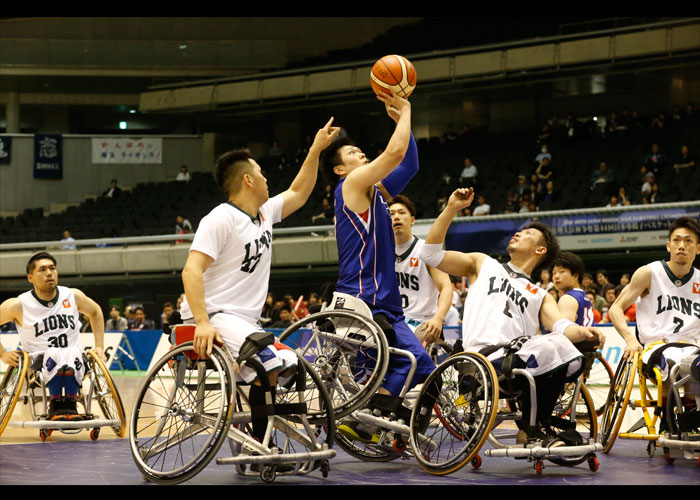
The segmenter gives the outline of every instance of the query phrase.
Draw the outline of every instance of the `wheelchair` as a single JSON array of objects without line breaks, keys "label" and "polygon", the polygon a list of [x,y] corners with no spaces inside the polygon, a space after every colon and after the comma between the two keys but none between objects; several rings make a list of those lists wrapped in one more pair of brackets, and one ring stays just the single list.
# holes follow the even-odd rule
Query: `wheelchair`
[{"label": "wheelchair", "polygon": [[[662,447],[666,461],[672,464],[671,448],[680,448],[686,450],[693,456],[697,456],[698,445],[691,442],[695,440],[694,433],[700,426],[697,420],[697,396],[695,396],[695,410],[688,409],[683,401],[680,393],[684,384],[689,384],[696,394],[700,393],[690,374],[690,364],[692,359],[673,367],[669,375],[670,394],[666,399],[665,406],[662,391],[662,373],[656,366],[648,367],[642,361],[639,353],[635,353],[632,359],[618,365],[601,421],[600,441],[604,446],[603,453],[609,454],[617,438],[648,441],[647,453],[650,458],[654,456],[658,447]],[[641,410],[642,416],[632,424],[626,432],[619,432],[628,409]],[[632,398],[632,390],[638,384],[639,399]],[[644,353],[662,343],[656,341],[645,348]],[[688,347],[693,345],[674,343],[666,346]],[[650,382],[656,385],[656,392],[649,387]]]},{"label": "wheelchair", "polygon": [[[211,356],[199,358],[193,349],[194,325],[178,325],[167,328],[173,347],[152,366],[138,392],[130,423],[130,445],[133,458],[144,479],[161,484],[176,484],[192,478],[210,463],[226,440],[233,456],[216,458],[218,465],[231,464],[239,476],[258,476],[265,482],[273,482],[278,475],[306,474],[319,469],[326,478],[330,469],[329,460],[337,454],[333,448],[335,424],[330,398],[319,376],[304,357],[299,357],[295,376],[272,392],[263,366],[250,356],[274,342],[274,334],[266,332],[251,335],[242,346],[239,357],[234,361],[226,347],[214,344]],[[250,385],[236,381],[236,374],[241,367],[246,365],[256,370],[260,382],[265,390],[266,404],[251,406],[249,402]],[[253,418],[267,418],[264,438],[258,442],[251,434]]]},{"label": "wheelchair", "polygon": [[[76,434],[85,429],[91,429],[89,436],[93,441],[99,438],[101,428],[109,426],[118,437],[123,437],[127,427],[124,408],[121,398],[114,382],[104,363],[94,351],[88,349],[83,360],[89,365],[76,400],[84,410],[76,419],[66,421],[48,420],[48,413],[50,397],[40,371],[34,371],[28,352],[19,350],[19,365],[15,367],[8,367],[0,383],[0,435],[7,426],[21,428],[38,429],[41,441],[47,441],[55,430],[65,434]],[[32,421],[10,422],[15,405],[20,401],[29,407]],[[95,411],[93,402],[96,402],[100,412]]]},{"label": "wheelchair", "polygon": [[[562,389],[549,423],[550,431],[525,439],[520,436],[515,421],[522,421],[521,402],[524,390],[528,390],[531,403],[528,424],[533,430],[537,425],[536,385],[533,376],[524,369],[517,368],[505,369],[499,376],[487,356],[490,350],[483,353],[471,352],[457,352],[444,361],[425,381],[412,411],[410,423],[410,443],[417,461],[421,468],[433,475],[446,475],[456,472],[469,463],[476,470],[483,464],[479,453],[488,441],[492,446],[483,453],[491,457],[511,457],[533,462],[537,474],[542,475],[545,459],[557,465],[572,467],[585,462],[594,473],[600,467],[595,453],[603,448],[595,442],[597,435],[597,420],[593,401],[581,377]],[[516,377],[527,382],[514,389]],[[576,440],[570,434],[573,429],[578,433]],[[582,351],[591,349],[581,346]],[[554,429],[562,431],[557,434]]]}]

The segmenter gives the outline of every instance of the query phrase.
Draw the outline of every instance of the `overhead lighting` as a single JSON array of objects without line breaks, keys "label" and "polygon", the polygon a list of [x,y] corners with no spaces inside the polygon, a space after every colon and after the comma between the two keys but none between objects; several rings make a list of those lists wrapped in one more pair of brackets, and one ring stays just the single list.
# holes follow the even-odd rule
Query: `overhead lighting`
[{"label": "overhead lighting", "polygon": [[119,123],[119,127],[122,131],[123,130],[127,129],[127,122],[125,121],[120,121]]}]

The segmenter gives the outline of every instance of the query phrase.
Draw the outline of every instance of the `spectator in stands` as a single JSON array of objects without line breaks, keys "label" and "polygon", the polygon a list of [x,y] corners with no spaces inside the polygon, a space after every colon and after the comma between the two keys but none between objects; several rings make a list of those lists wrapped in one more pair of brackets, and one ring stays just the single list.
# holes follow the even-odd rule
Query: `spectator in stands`
[{"label": "spectator in stands", "polygon": [[102,193],[102,197],[113,198],[118,198],[121,194],[121,188],[118,187],[118,182],[116,179],[112,179],[109,188]]},{"label": "spectator in stands", "polygon": [[191,175],[188,170],[188,168],[186,165],[182,165],[180,171],[176,177],[175,181],[184,182],[189,182],[191,179]]},{"label": "spectator in stands", "polygon": [[165,302],[163,306],[163,309],[160,318],[161,328],[165,323],[169,323],[169,319],[172,314],[175,310],[174,305],[170,302]]},{"label": "spectator in stands", "polygon": [[540,165],[545,158],[549,161],[551,162],[552,158],[552,156],[548,149],[548,148],[547,144],[542,144],[540,151],[536,156],[535,159],[535,165]]},{"label": "spectator in stands", "polygon": [[551,278],[551,271],[549,268],[545,268],[540,271],[540,278],[536,285],[548,291],[554,288],[554,284]]},{"label": "spectator in stands", "polygon": [[673,106],[671,116],[672,123],[677,124],[683,119],[683,115],[680,106],[676,104],[676,105]]},{"label": "spectator in stands", "polygon": [[659,147],[656,143],[652,145],[650,154],[646,158],[644,162],[645,167],[647,172],[652,172],[657,179],[665,169],[667,161],[664,155],[659,152]]},{"label": "spectator in stands", "polygon": [[323,198],[322,203],[321,212],[311,217],[311,223],[316,224],[317,222],[323,224],[331,224],[333,220],[333,207],[327,198]]},{"label": "spectator in stands", "polygon": [[283,156],[283,152],[279,145],[277,141],[273,141],[272,145],[271,146],[268,151],[268,155],[272,158],[277,159],[281,158]]},{"label": "spectator in stands", "polygon": [[602,309],[605,303],[605,299],[604,299],[599,292],[600,288],[596,283],[591,283],[587,289],[585,289],[587,293],[590,292],[593,294],[593,299],[590,300],[593,305],[594,309],[598,311],[602,318]]},{"label": "spectator in stands", "polygon": [[609,274],[607,270],[603,269],[599,269],[596,273],[596,283],[600,286],[600,290],[599,295],[605,297],[607,290],[611,288],[614,288],[614,284],[610,282],[609,278]]},{"label": "spectator in stands", "polygon": [[686,106],[685,111],[684,118],[687,124],[691,125],[691,126],[696,124],[698,119],[698,114],[696,111],[692,102],[689,102]]},{"label": "spectator in stands", "polygon": [[191,223],[181,215],[177,215],[176,219],[175,234],[183,234],[192,233],[193,229]]},{"label": "spectator in stands", "polygon": [[588,289],[588,288],[593,282],[593,278],[591,274],[589,273],[584,273],[584,274],[581,279],[581,288],[584,290]]},{"label": "spectator in stands", "polygon": [[66,230],[64,230],[63,235],[63,239],[60,240],[63,244],[61,248],[64,250],[75,250],[77,247],[73,242],[77,241],[72,237],[70,231]]},{"label": "spectator in stands", "polygon": [[263,327],[267,327],[272,324],[275,311],[276,307],[274,294],[268,292],[265,303],[263,306],[261,313],[260,321]]},{"label": "spectator in stands", "polygon": [[598,169],[594,171],[591,177],[591,190],[594,190],[597,185],[603,183],[609,183],[613,181],[614,177],[613,173],[608,167],[606,161],[601,161]]},{"label": "spectator in stands", "polygon": [[607,203],[606,208],[616,208],[620,206],[621,206],[617,195],[613,194],[611,196],[610,194],[608,205]]},{"label": "spectator in stands", "polygon": [[559,195],[555,190],[554,181],[550,179],[546,183],[545,189],[540,196],[539,206],[543,210],[551,210],[556,208],[556,205],[559,199]]},{"label": "spectator in stands", "polygon": [[91,325],[89,316],[83,313],[80,313],[79,317],[80,323],[81,321],[80,333],[92,333],[92,327]]},{"label": "spectator in stands", "polygon": [[[619,286],[609,289],[606,293],[606,304],[603,308],[604,311],[603,316],[603,322],[610,323],[611,321],[608,314],[610,306],[614,303],[616,299],[620,294],[624,286],[618,285]],[[636,322],[636,305],[633,301],[630,306],[624,311],[625,319],[626,317],[627,322]]]},{"label": "spectator in stands", "polygon": [[284,295],[283,298],[284,305],[288,306],[292,316],[292,320],[297,322],[300,318],[297,316],[295,308],[296,304],[296,303],[294,299],[291,295]]},{"label": "spectator in stands", "polygon": [[625,187],[621,186],[618,191],[618,201],[620,206],[627,206],[631,205],[631,202],[626,193],[626,191]]},{"label": "spectator in stands", "polygon": [[107,320],[105,326],[105,331],[126,331],[128,326],[126,318],[121,317],[119,308],[116,306],[112,306],[110,310],[110,319]]},{"label": "spectator in stands", "polygon": [[688,145],[682,145],[681,152],[674,162],[673,167],[677,174],[688,172],[691,172],[694,167],[695,167],[696,161],[694,157],[690,155]]},{"label": "spectator in stands", "polygon": [[577,131],[579,130],[579,123],[575,116],[571,111],[567,115],[566,123],[565,123],[567,138],[570,141],[577,137],[578,135]]},{"label": "spectator in stands", "polygon": [[648,172],[645,177],[644,183],[643,183],[640,191],[643,203],[645,204],[649,203],[649,199],[652,193],[652,185],[655,184],[655,176],[652,172]]},{"label": "spectator in stands", "polygon": [[134,320],[129,325],[128,329],[132,331],[153,330],[154,326],[153,321],[146,318],[145,312],[142,307],[136,307],[134,310]]},{"label": "spectator in stands", "polygon": [[477,206],[473,210],[471,215],[476,216],[489,215],[491,210],[490,205],[486,203],[486,199],[483,195],[479,195],[477,199]]},{"label": "spectator in stands", "polygon": [[664,197],[661,191],[660,185],[656,182],[654,182],[651,187],[651,194],[649,195],[648,202],[650,204],[656,204],[664,202]]},{"label": "spectator in stands", "polygon": [[453,126],[452,124],[448,124],[445,132],[442,137],[443,141],[447,142],[449,141],[453,141],[457,140],[458,136],[456,132],[454,131]]},{"label": "spectator in stands", "polygon": [[183,293],[181,293],[178,298],[176,304],[176,311],[180,311],[182,302],[183,302],[185,298],[185,294]]},{"label": "spectator in stands", "polygon": [[530,205],[531,201],[529,192],[527,192],[521,197],[520,202],[520,206],[518,210],[518,213],[529,213],[530,211]]},{"label": "spectator in stands", "polygon": [[519,207],[514,193],[509,190],[507,194],[507,199],[504,208],[504,213],[507,214],[517,213]]},{"label": "spectator in stands", "polygon": [[459,139],[462,141],[466,141],[468,139],[472,136],[472,131],[469,124],[465,124],[462,129],[462,130],[459,135]]},{"label": "spectator in stands", "polygon": [[666,124],[666,113],[663,111],[659,111],[655,117],[651,120],[651,127],[652,129],[657,128],[664,128]]},{"label": "spectator in stands", "polygon": [[544,157],[537,167],[535,172],[540,182],[545,182],[553,177],[553,170],[551,166],[550,159],[546,157]]},{"label": "spectator in stands", "polygon": [[527,183],[527,179],[525,175],[518,175],[517,184],[515,188],[516,201],[520,201],[525,193],[529,192],[529,187]]},{"label": "spectator in stands", "polygon": [[279,311],[279,320],[271,324],[268,328],[279,329],[283,329],[287,328],[292,325],[294,321],[293,318],[292,310],[289,306],[285,304]]},{"label": "spectator in stands", "polygon": [[630,279],[630,274],[626,273],[621,276],[619,286],[623,286],[621,287],[627,286],[628,283],[629,285]]},{"label": "spectator in stands", "polygon": [[539,178],[539,176],[535,173],[533,173],[530,178],[529,191],[530,197],[530,201],[537,203],[541,194],[544,190],[543,182]]},{"label": "spectator in stands", "polygon": [[638,110],[634,109],[631,112],[630,117],[630,121],[629,128],[635,130],[639,130],[643,128],[643,123],[639,115],[639,114]]},{"label": "spectator in stands", "polygon": [[313,314],[321,311],[322,306],[322,302],[320,296],[316,292],[311,292],[309,295],[308,306],[308,310],[309,314]]},{"label": "spectator in stands", "polygon": [[471,159],[467,157],[464,161],[464,167],[460,175],[460,187],[475,187],[477,182],[478,170],[476,166],[472,163]]},{"label": "spectator in stands", "polygon": [[[595,308],[595,305],[593,309],[594,320],[594,324],[597,324],[601,322],[602,318],[602,316],[599,310]],[[588,290],[584,292],[591,303],[592,304],[593,304],[596,298],[596,293],[592,290]]]}]

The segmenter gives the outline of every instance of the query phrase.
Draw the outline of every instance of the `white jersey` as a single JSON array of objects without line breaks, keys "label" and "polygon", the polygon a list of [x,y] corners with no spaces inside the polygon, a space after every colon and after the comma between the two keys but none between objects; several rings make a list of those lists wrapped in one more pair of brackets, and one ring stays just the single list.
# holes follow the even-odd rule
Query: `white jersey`
[{"label": "white jersey", "polygon": [[636,307],[637,331],[640,342],[645,346],[652,342],[662,340],[669,342],[688,341],[696,344],[700,343],[700,270],[693,268],[688,274],[682,277],[676,277],[664,261],[657,261],[650,264],[651,274],[651,281],[648,296],[637,298]]},{"label": "white jersey", "polygon": [[470,351],[478,351],[486,347],[505,344],[520,336],[535,336],[540,330],[539,312],[547,292],[543,288],[535,286],[524,273],[511,264],[502,264],[490,257],[486,257],[483,262],[477,280],[470,284],[464,308],[462,330],[464,349]]},{"label": "white jersey", "polygon": [[[220,204],[201,220],[190,249],[204,253],[214,259],[203,275],[205,302],[208,314],[223,312],[246,319],[253,323],[258,321],[267,295],[271,264],[272,225],[281,221],[283,202],[283,195],[277,195],[262,205],[255,219],[230,202]],[[185,320],[194,317],[186,298],[181,305],[181,317]]]},{"label": "white jersey", "polygon": [[425,241],[414,236],[414,238],[405,244],[396,247],[396,263],[395,267],[403,311],[406,318],[422,323],[431,319],[437,313],[439,292],[426,265],[418,256]]},{"label": "white jersey", "polygon": [[33,290],[23,293],[19,297],[22,307],[22,326],[17,326],[21,347],[34,358],[52,348],[64,349],[69,348],[76,348],[82,350],[80,335],[81,322],[74,294],[70,288],[58,286],[55,298],[49,301],[40,300]]}]

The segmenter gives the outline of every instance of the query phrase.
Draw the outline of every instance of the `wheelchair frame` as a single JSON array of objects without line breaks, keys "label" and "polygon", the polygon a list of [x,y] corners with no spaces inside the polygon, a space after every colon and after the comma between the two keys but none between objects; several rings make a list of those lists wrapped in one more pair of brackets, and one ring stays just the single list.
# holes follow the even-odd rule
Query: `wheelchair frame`
[{"label": "wheelchair frame", "polygon": [[[133,458],[145,479],[162,484],[177,484],[193,477],[209,464],[227,439],[233,457],[217,457],[216,464],[233,464],[238,475],[249,476],[258,475],[265,482],[273,482],[277,475],[307,474],[319,468],[325,478],[330,470],[329,461],[337,453],[332,449],[335,422],[328,395],[317,374],[304,358],[298,357],[297,374],[290,387],[277,387],[276,399],[272,401],[267,375],[261,364],[252,359],[233,361],[226,347],[214,345],[211,355],[201,359],[194,353],[193,342],[189,341],[175,346],[151,367],[140,389],[130,422],[130,444]],[[245,390],[246,385],[236,382],[235,373],[245,365],[253,368],[266,391],[266,404],[263,410],[267,425],[263,442],[258,442],[245,431],[253,418]],[[308,451],[288,453],[295,445],[305,447]],[[174,328],[189,327],[194,334],[194,326],[181,325]],[[303,409],[304,413],[293,411]]]},{"label": "wheelchair frame", "polygon": [[[55,429],[67,434],[76,434],[85,429],[91,429],[90,438],[97,441],[102,427],[110,427],[118,437],[123,437],[126,430],[126,419],[123,403],[111,376],[102,360],[90,349],[85,355],[89,368],[86,372],[77,400],[83,408],[83,418],[79,420],[64,421],[48,420],[49,399],[47,395],[48,391],[39,371],[32,371],[29,354],[25,351],[20,351],[20,363],[18,367],[9,367],[0,383],[0,434],[8,427],[38,429],[41,441],[49,439]],[[32,421],[10,422],[16,404],[20,399],[24,405],[29,405]],[[105,418],[99,418],[91,412],[93,400],[95,398]],[[90,381],[88,391],[84,389],[86,381]],[[14,385],[9,391],[7,385]],[[23,388],[25,393],[21,395]],[[107,400],[111,397],[111,403]]]}]

